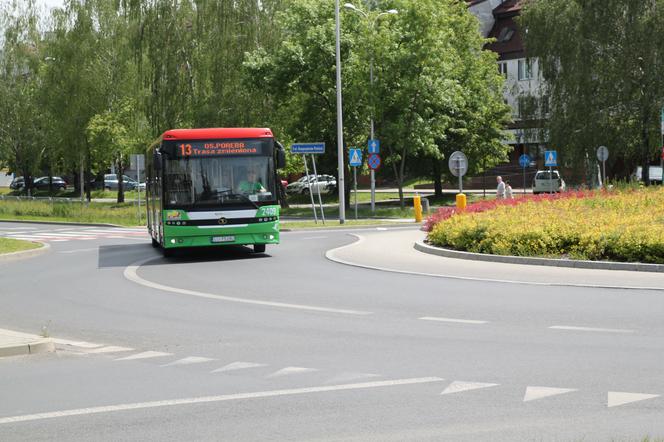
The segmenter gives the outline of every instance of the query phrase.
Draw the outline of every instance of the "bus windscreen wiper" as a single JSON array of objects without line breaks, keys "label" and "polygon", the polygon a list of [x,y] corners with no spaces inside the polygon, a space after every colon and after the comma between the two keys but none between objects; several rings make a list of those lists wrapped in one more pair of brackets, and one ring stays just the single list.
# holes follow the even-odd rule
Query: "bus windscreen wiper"
[{"label": "bus windscreen wiper", "polygon": [[252,205],[257,209],[261,208],[252,200],[247,196],[243,194],[235,193],[230,192],[230,193],[226,194],[230,197],[238,197],[248,202]]}]

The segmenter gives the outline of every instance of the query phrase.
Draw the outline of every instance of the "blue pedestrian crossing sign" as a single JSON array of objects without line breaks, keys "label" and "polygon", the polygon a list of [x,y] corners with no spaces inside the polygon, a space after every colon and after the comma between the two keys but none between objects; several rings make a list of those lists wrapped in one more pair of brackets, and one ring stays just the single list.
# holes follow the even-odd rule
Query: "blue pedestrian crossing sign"
[{"label": "blue pedestrian crossing sign", "polygon": [[371,154],[379,154],[380,152],[380,141],[377,139],[370,139],[368,143],[368,153]]},{"label": "blue pedestrian crossing sign", "polygon": [[545,166],[548,167],[552,167],[557,166],[557,151],[545,151]]},{"label": "blue pedestrian crossing sign", "polygon": [[529,166],[531,161],[530,156],[526,154],[522,154],[519,158],[519,163],[522,168],[525,168]]},{"label": "blue pedestrian crossing sign", "polygon": [[351,167],[357,167],[362,165],[362,154],[361,149],[357,148],[350,148],[349,151],[349,163]]}]

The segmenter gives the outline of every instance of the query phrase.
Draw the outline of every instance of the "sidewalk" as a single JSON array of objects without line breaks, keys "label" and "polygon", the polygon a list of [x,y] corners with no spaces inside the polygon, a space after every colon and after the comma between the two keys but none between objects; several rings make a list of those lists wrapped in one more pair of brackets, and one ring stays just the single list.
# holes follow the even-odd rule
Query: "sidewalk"
[{"label": "sidewalk", "polygon": [[55,346],[52,339],[36,335],[23,333],[5,329],[0,329],[0,357],[23,355],[45,352],[51,352],[55,351]]}]

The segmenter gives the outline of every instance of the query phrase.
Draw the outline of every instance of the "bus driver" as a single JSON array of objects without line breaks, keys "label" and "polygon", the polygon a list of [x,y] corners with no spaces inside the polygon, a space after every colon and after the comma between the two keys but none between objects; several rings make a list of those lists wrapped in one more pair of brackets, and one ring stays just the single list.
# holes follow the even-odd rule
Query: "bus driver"
[{"label": "bus driver", "polygon": [[244,194],[252,194],[259,193],[267,191],[258,179],[258,175],[254,167],[247,170],[246,179],[241,181],[238,187],[240,192]]}]

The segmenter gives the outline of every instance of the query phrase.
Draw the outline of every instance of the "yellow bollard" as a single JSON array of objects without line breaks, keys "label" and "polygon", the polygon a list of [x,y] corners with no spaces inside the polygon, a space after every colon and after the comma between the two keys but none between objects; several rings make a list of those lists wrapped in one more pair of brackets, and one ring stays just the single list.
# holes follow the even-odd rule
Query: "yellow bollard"
[{"label": "yellow bollard", "polygon": [[460,193],[456,195],[456,206],[459,211],[465,210],[467,203],[466,195],[462,193]]},{"label": "yellow bollard", "polygon": [[415,195],[413,198],[414,209],[415,219],[416,222],[422,222],[422,211],[421,198],[419,195]]}]

